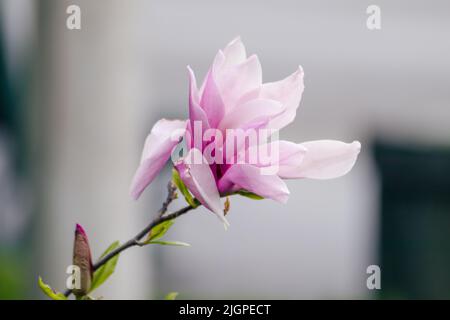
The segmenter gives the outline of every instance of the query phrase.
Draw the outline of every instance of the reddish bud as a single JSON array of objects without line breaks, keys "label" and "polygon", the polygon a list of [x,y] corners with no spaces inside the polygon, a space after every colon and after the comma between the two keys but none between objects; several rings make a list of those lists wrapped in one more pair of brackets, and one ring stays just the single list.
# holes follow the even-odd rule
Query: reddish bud
[{"label": "reddish bud", "polygon": [[73,293],[77,296],[82,296],[87,294],[91,286],[92,279],[93,273],[93,268],[92,264],[91,253],[87,236],[84,230],[81,225],[77,224],[76,227],[73,254],[73,265],[77,266],[80,270],[80,275],[79,287],[73,289]]}]

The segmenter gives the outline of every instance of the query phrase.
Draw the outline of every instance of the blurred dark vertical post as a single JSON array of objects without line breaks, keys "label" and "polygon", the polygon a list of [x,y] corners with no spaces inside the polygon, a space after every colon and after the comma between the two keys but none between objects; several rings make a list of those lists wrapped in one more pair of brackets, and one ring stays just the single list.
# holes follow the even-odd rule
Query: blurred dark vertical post
[{"label": "blurred dark vertical post", "polygon": [[384,143],[378,142],[375,148],[375,154],[382,180],[382,208],[381,241],[382,298],[433,299],[450,299],[450,148],[424,147]]},{"label": "blurred dark vertical post", "polygon": [[[26,92],[30,85],[30,75],[31,67],[29,56],[24,48],[32,47],[32,40],[24,46],[19,45],[27,41],[27,37],[30,33],[29,27],[33,21],[27,21],[12,32],[7,27],[6,18],[13,12],[17,13],[17,9],[24,5],[23,1],[19,3],[4,2],[0,7],[0,49],[0,299],[30,298],[31,278],[26,266],[30,263],[31,257],[32,226],[30,216],[30,197],[28,186],[29,180],[30,164],[27,154],[26,124],[25,119]],[[34,19],[26,14],[32,12],[31,7],[23,13],[30,20]],[[11,32],[18,38],[11,42]],[[14,12],[12,5],[17,5]],[[8,40],[7,30],[10,34]],[[16,17],[19,21],[21,17]],[[12,56],[13,52],[17,56]]]}]

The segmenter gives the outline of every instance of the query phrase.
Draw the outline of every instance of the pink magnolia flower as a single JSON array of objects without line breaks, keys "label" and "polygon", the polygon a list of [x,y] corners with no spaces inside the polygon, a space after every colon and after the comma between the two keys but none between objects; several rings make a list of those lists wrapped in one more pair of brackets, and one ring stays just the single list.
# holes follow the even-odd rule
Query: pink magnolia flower
[{"label": "pink magnolia flower", "polygon": [[[194,129],[197,124],[201,124],[202,133],[211,128],[223,133],[229,129],[255,130],[259,131],[263,129],[278,130],[293,122],[304,88],[302,67],[298,68],[294,73],[283,80],[269,83],[262,83],[262,73],[260,63],[256,55],[247,57],[245,47],[238,37],[228,44],[224,50],[219,50],[210,68],[202,85],[198,89],[193,71],[188,67],[190,81],[189,98],[189,121],[159,119],[146,140],[140,164],[134,177],[131,187],[131,196],[136,199],[163,168],[180,139],[195,136]],[[212,143],[203,141],[199,144],[189,138],[187,144],[188,154],[173,164],[191,193],[207,208],[213,212],[225,223],[220,197],[241,190],[246,190],[262,197],[285,203],[289,195],[289,191],[283,179],[303,178],[324,179],[336,178],[345,174],[353,167],[360,149],[360,143],[356,141],[351,143],[329,140],[312,141],[299,144],[283,140],[269,142],[265,139],[259,139],[251,145],[245,143],[237,146],[232,155],[224,153],[224,157],[240,157],[241,152],[255,148],[277,144],[276,152],[268,153],[278,168],[277,172],[272,174],[261,174],[261,169],[268,165],[262,162],[210,163],[205,158],[204,150]],[[203,159],[199,163],[190,161],[191,157]]]}]

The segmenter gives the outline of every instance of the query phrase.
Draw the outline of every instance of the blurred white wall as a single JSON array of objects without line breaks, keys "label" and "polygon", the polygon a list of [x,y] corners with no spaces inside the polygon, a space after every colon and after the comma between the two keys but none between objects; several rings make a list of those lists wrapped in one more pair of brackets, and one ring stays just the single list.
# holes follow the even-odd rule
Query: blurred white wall
[{"label": "blurred white wall", "polygon": [[[144,2],[109,1],[103,5],[92,1],[41,1],[41,24],[39,84],[43,101],[36,117],[38,125],[43,133],[39,154],[42,158],[42,172],[39,176],[42,213],[40,237],[42,257],[46,264],[43,275],[48,282],[60,288],[65,285],[65,268],[71,263],[74,223],[81,223],[88,233],[95,259],[115,240],[126,241],[148,221],[148,214],[143,212],[144,206],[135,205],[131,200],[128,192],[130,181],[140,157],[142,120],[147,116],[144,109],[150,104],[152,89],[150,77],[151,41],[146,41],[148,24]],[[142,250],[131,250],[123,254],[116,272],[108,283],[94,294],[110,299],[119,298],[148,298],[153,290],[149,254]],[[72,3],[81,7],[81,30],[70,30],[66,28],[66,9]]]}]

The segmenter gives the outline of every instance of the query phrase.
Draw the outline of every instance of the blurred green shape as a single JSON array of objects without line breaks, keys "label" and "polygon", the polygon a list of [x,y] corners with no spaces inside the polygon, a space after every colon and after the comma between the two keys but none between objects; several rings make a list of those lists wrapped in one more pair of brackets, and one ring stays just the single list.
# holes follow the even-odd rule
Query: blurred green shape
[{"label": "blurred green shape", "polygon": [[25,274],[22,259],[10,254],[0,254],[0,299],[23,299],[26,291],[27,285],[25,280],[23,276]]}]

